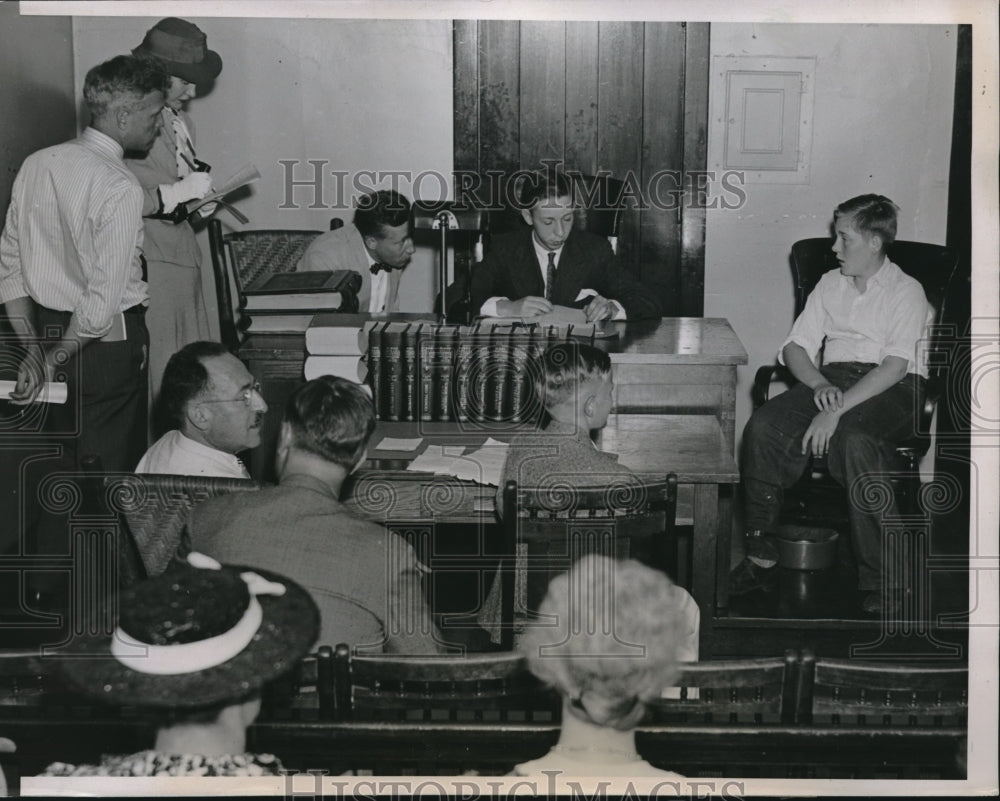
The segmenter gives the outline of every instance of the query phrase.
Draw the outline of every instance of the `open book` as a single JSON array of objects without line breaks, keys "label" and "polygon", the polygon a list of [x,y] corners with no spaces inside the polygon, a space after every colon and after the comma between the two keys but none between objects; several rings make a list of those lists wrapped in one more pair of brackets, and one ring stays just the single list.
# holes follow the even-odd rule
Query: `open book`
[{"label": "open book", "polygon": [[536,324],[540,326],[554,326],[562,333],[566,333],[572,327],[571,332],[573,336],[582,337],[608,338],[618,336],[618,331],[611,321],[607,321],[595,323],[587,322],[584,310],[554,304],[552,311],[534,316],[517,318],[507,317],[483,318],[478,321],[483,328],[489,329],[495,326],[510,325],[513,321],[527,325]]}]

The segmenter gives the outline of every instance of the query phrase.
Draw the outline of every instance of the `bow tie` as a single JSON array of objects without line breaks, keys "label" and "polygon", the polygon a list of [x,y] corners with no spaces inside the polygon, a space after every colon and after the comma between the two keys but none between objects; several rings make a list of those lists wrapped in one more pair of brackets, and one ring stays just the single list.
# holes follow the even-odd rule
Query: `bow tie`
[{"label": "bow tie", "polygon": [[377,275],[379,271],[391,272],[394,268],[393,266],[380,262],[376,262],[370,266],[370,271],[373,275]]}]

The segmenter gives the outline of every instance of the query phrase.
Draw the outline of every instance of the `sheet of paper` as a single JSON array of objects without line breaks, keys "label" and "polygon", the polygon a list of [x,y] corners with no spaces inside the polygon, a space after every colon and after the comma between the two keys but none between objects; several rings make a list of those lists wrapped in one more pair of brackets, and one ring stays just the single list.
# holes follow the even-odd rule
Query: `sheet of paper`
[{"label": "sheet of paper", "polygon": [[[68,388],[66,383],[62,382],[45,382],[34,402],[38,402],[62,404],[65,403],[68,397]],[[0,380],[0,400],[9,400],[10,393],[16,388],[16,382],[12,380]]]},{"label": "sheet of paper", "polygon": [[377,451],[382,450],[406,452],[413,452],[417,450],[422,442],[422,438],[405,438],[385,437],[372,449]]},{"label": "sheet of paper", "polygon": [[453,462],[451,474],[461,479],[474,481],[478,483],[498,487],[508,449],[507,445],[490,438],[482,447],[472,452],[455,458]]},{"label": "sheet of paper", "polygon": [[444,455],[442,446],[434,445],[428,445],[424,452],[415,458],[407,467],[408,471],[450,475],[449,471],[454,457]]}]

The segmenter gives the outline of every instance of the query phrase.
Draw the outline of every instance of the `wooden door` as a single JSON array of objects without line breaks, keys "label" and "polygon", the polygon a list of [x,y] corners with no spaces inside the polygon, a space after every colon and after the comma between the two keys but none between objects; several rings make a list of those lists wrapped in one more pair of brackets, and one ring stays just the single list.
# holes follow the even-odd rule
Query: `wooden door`
[{"label": "wooden door", "polygon": [[[617,251],[628,267],[660,296],[666,316],[702,316],[704,273],[704,205],[691,202],[691,173],[706,169],[708,90],[708,23],[628,22],[460,21],[454,22],[454,140],[456,181],[477,179],[476,195],[493,206],[504,197],[499,189],[520,170],[536,170],[556,161],[565,171],[593,175],[605,170],[626,183],[627,206]],[[491,228],[495,232],[516,224],[511,215],[491,212]]]}]

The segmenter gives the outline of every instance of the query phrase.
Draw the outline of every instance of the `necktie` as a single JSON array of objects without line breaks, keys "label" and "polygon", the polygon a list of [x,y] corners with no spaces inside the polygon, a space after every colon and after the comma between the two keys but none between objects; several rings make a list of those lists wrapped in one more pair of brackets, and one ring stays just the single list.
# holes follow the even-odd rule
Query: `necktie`
[{"label": "necktie", "polygon": [[380,270],[388,273],[393,269],[392,266],[380,262],[376,262],[370,266],[370,272],[374,275],[378,274]]},{"label": "necktie", "polygon": [[548,262],[546,274],[545,299],[551,301],[552,299],[554,282],[556,273],[555,254],[554,252],[548,252]]}]

